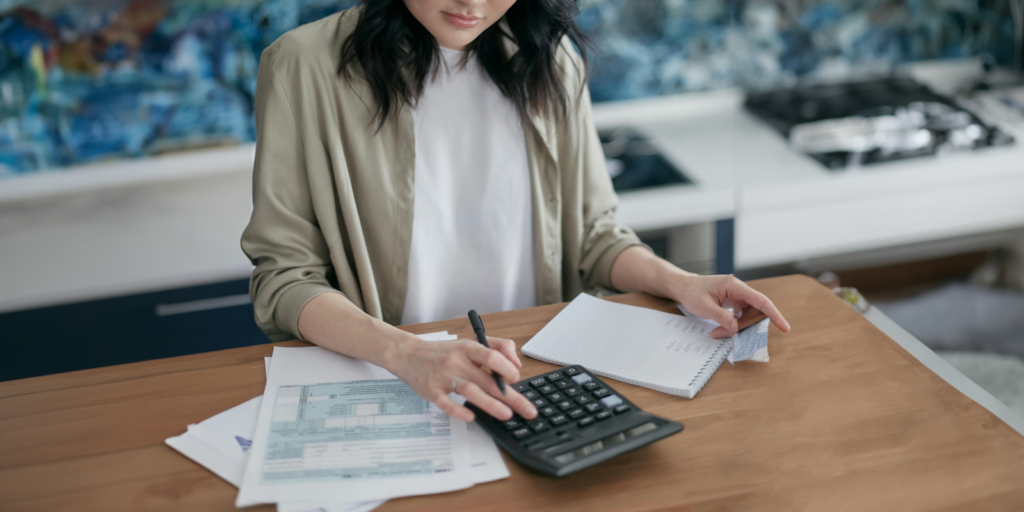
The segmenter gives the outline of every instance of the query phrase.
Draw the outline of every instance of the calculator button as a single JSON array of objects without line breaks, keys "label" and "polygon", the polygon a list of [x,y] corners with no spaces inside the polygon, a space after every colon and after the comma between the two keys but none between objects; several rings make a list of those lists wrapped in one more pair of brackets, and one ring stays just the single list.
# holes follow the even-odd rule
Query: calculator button
[{"label": "calculator button", "polygon": [[578,368],[567,368],[564,370],[564,374],[569,377],[575,376],[581,372]]},{"label": "calculator button", "polygon": [[595,421],[593,417],[587,417],[578,421],[577,424],[580,428],[585,427],[594,423]]},{"label": "calculator button", "polygon": [[593,391],[592,394],[595,398],[601,399],[610,394],[610,391],[606,388],[601,388]]},{"label": "calculator button", "polygon": [[584,406],[585,409],[590,413],[594,413],[603,409],[601,405],[595,402],[591,402]]},{"label": "calculator button", "polygon": [[512,436],[517,439],[523,438],[531,434],[531,430],[529,428],[523,427],[512,432]]},{"label": "calculator button", "polygon": [[620,405],[614,408],[615,415],[616,414],[621,414],[629,411],[630,407],[627,405]]},{"label": "calculator button", "polygon": [[556,392],[551,394],[547,397],[550,401],[554,402],[562,401],[565,397],[562,393]]},{"label": "calculator button", "polygon": [[559,372],[553,372],[555,373],[548,374],[546,377],[548,381],[553,382],[554,382],[563,378],[562,374]]},{"label": "calculator button", "polygon": [[550,418],[551,425],[557,426],[562,424],[568,421],[568,418],[563,413],[558,415]]},{"label": "calculator button", "polygon": [[546,444],[546,440],[542,439],[535,440],[525,443],[524,442],[524,447],[528,450],[535,450],[542,447]]},{"label": "calculator button", "polygon": [[580,392],[579,388],[575,386],[574,386],[563,389],[562,391],[565,395],[570,397],[578,395]]},{"label": "calculator button", "polygon": [[532,421],[534,422],[529,423],[530,428],[535,432],[539,432],[545,430],[549,428],[547,422],[542,420]]},{"label": "calculator button", "polygon": [[537,388],[540,392],[546,395],[554,392],[558,389],[548,383]]},{"label": "calculator button", "polygon": [[593,381],[589,374],[582,373],[571,377],[574,382],[579,385],[583,385],[584,384]]},{"label": "calculator button", "polygon": [[600,411],[602,412],[596,414],[594,417],[597,421],[601,421],[611,417],[611,413],[609,411],[605,410],[606,411]]},{"label": "calculator button", "polygon": [[539,413],[547,417],[551,416],[560,412],[555,407],[547,406],[539,409]]},{"label": "calculator button", "polygon": [[522,392],[522,395],[528,399],[531,400],[538,398],[540,395],[535,391],[531,389]]},{"label": "calculator button", "polygon": [[596,382],[589,382],[582,384],[582,386],[585,390],[592,391],[600,387],[600,385]]},{"label": "calculator button", "polygon": [[554,385],[559,388],[564,390],[565,389],[572,386],[573,384],[571,381],[564,379],[554,382]]},{"label": "calculator button", "polygon": [[517,428],[522,427],[522,423],[515,419],[502,422],[502,426],[507,430],[512,430]]},{"label": "calculator button", "polygon": [[581,395],[574,397],[574,399],[578,404],[583,405],[593,401],[593,399],[587,395],[585,395],[581,394]]},{"label": "calculator button", "polygon": [[521,393],[529,389],[529,384],[525,382],[521,382],[512,385],[513,389]]},{"label": "calculator button", "polygon": [[539,378],[537,378],[530,381],[530,385],[534,386],[535,387],[539,387],[544,385],[548,382],[542,377]]},{"label": "calculator button", "polygon": [[562,401],[557,403],[557,405],[561,410],[565,411],[573,408],[577,406],[576,405],[573,401],[568,400],[564,400]]},{"label": "calculator button", "polygon": [[601,399],[601,401],[606,407],[611,408],[621,405],[623,402],[619,396],[615,395],[611,395]]},{"label": "calculator button", "polygon": [[537,398],[533,400],[532,401],[533,405],[538,408],[543,407],[549,404],[549,403],[546,399],[542,398]]},{"label": "calculator button", "polygon": [[581,409],[577,408],[567,412],[568,416],[572,419],[577,419],[585,415],[584,411]]}]

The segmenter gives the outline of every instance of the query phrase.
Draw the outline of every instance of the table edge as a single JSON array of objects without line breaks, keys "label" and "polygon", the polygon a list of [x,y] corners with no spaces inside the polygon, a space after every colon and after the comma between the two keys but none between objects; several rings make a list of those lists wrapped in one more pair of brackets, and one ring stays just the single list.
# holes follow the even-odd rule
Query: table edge
[{"label": "table edge", "polygon": [[1024,418],[966,376],[886,315],[878,308],[873,306],[863,315],[867,320],[897,343],[926,367],[957,390],[1004,422],[1019,434],[1024,436]]}]

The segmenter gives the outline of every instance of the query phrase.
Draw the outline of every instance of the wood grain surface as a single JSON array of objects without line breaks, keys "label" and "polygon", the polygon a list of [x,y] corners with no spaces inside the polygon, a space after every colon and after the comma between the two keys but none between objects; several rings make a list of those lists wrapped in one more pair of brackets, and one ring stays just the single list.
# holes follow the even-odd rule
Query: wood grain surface
[{"label": "wood grain surface", "polygon": [[[693,401],[610,380],[615,388],[645,410],[685,423],[684,432],[558,481],[534,475],[506,457],[512,477],[459,492],[392,500],[378,511],[540,510],[565,511],[625,510],[1024,510],[1024,439],[996,417],[954,389],[854,311],[808,277],[792,276],[750,283],[771,298],[793,326],[789,335],[770,328],[770,363],[723,364]],[[261,394],[265,383],[262,357],[271,355],[273,345],[265,345],[0,383],[0,510],[232,511],[237,489],[162,443],[165,438],[181,434],[186,427]],[[512,338],[521,346],[565,305],[561,304],[483,316],[489,335]],[[472,338],[466,318],[403,327],[416,334],[442,330]],[[609,299],[674,313],[673,303],[644,295],[628,294]],[[524,357],[523,377],[546,372],[555,366]],[[299,341],[277,345],[304,346]]]}]

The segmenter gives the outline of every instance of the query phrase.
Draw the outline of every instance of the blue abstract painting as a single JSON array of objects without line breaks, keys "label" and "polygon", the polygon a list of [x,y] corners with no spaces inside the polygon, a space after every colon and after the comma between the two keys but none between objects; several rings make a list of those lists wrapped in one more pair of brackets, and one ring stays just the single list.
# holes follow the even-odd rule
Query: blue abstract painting
[{"label": "blue abstract painting", "polygon": [[[51,170],[108,159],[138,157],[190,149],[247,142],[254,139],[253,100],[258,59],[263,49],[286,31],[359,3],[353,0],[0,0],[0,177]],[[883,70],[899,62],[987,54],[1004,63],[1012,59],[1012,26],[1005,2],[993,0],[835,0],[581,0],[578,22],[599,50],[593,55],[590,85],[594,101],[610,101],[735,86],[758,88],[789,84],[802,77],[840,78],[868,70]]]}]

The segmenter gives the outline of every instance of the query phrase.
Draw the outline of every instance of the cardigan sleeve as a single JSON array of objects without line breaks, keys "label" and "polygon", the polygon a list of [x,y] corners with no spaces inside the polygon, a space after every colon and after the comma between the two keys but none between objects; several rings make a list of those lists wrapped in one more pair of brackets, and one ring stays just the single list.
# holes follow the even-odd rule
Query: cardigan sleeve
[{"label": "cardigan sleeve", "polygon": [[264,51],[258,72],[255,100],[256,136],[256,151],[253,175],[253,212],[249,223],[242,235],[241,246],[255,267],[250,279],[250,292],[256,322],[273,342],[301,338],[298,328],[298,317],[305,303],[321,293],[342,293],[331,284],[335,280],[328,245],[319,227],[313,205],[301,138],[290,101],[276,76],[278,45],[273,45]]},{"label": "cardigan sleeve", "polygon": [[632,230],[614,219],[618,200],[608,173],[600,141],[593,121],[590,95],[581,72],[582,60],[567,41],[563,45],[569,58],[563,60],[563,71],[567,76],[567,91],[575,108],[571,110],[567,122],[567,138],[573,142],[565,153],[566,165],[579,166],[582,178],[582,195],[584,228],[578,267],[582,282],[587,288],[614,290],[610,277],[612,265],[617,256],[626,248],[637,245],[646,247]]}]

